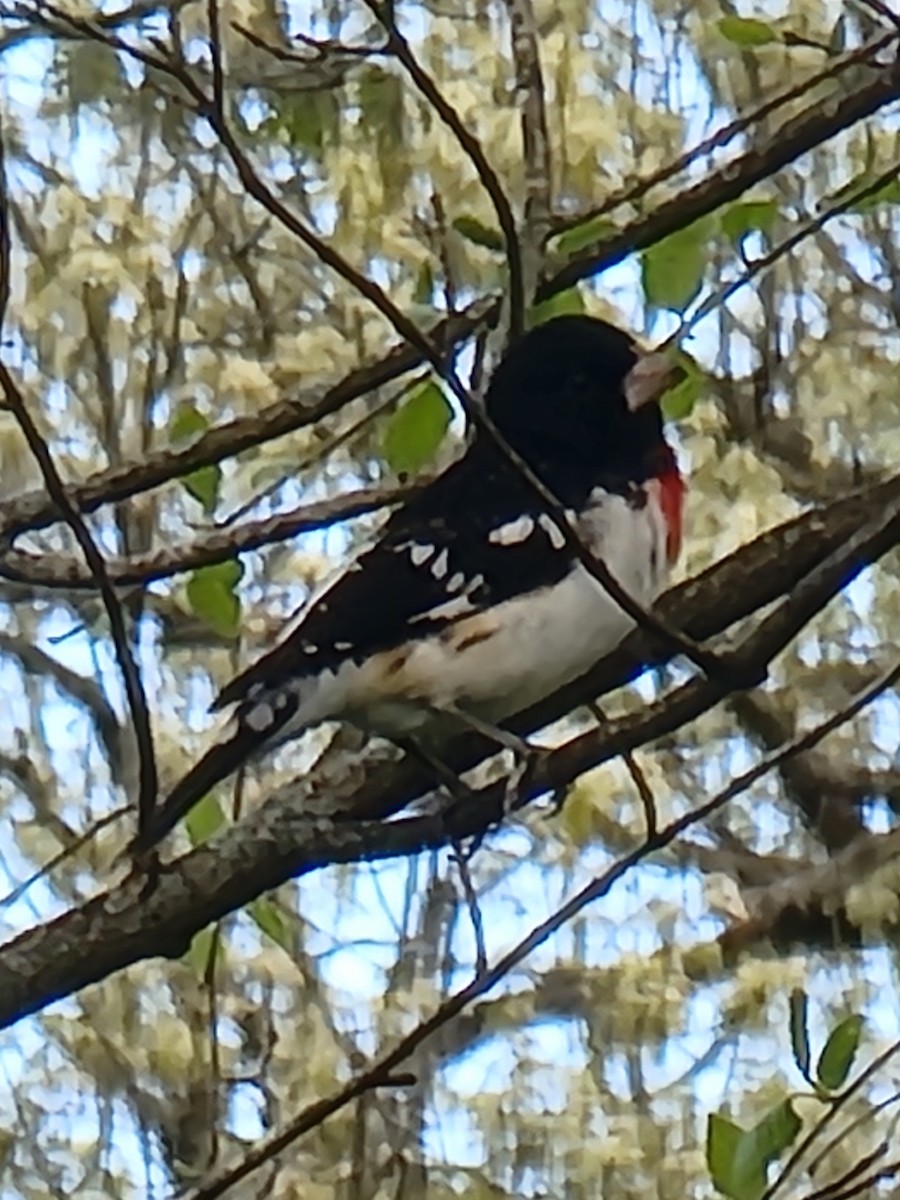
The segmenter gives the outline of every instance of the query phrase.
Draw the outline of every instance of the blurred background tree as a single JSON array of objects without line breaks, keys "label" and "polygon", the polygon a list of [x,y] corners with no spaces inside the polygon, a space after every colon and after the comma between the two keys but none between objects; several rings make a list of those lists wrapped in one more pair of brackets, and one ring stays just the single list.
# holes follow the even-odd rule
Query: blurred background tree
[{"label": "blurred background tree", "polygon": [[[2,12],[2,117],[11,254],[3,356],[63,477],[76,492],[120,589],[148,697],[161,783],[167,787],[205,746],[207,701],[381,520],[373,502],[327,509],[332,499],[436,469],[459,450],[463,420],[427,367],[395,372],[397,332],[351,281],[336,274],[279,219],[280,202],[421,327],[464,310],[443,334],[464,377],[500,343],[478,344],[509,277],[499,218],[466,150],[409,74],[377,15],[360,0],[277,5],[266,0],[56,6],[24,0]],[[689,378],[668,403],[691,493],[681,573],[686,578],[808,507],[889,478],[900,460],[897,125],[891,62],[900,23],[881,3],[709,4],[444,0],[382,9],[458,119],[477,137],[521,223],[525,284],[546,281],[529,321],[570,310],[605,316],[659,343],[704,305],[685,340]],[[900,881],[888,842],[900,793],[900,707],[891,688],[808,753],[791,756],[710,818],[631,870],[404,1062],[415,1082],[366,1092],[227,1191],[245,1197],[669,1197],[762,1194],[765,1164],[830,1107],[803,1080],[805,1030],[816,1048],[839,1029],[821,1083],[844,1083],[863,1016],[862,1061],[872,1061],[900,1036],[895,942]],[[470,980],[482,948],[492,962],[581,886],[642,844],[649,791],[660,825],[695,808],[761,756],[842,709],[892,661],[900,603],[895,551],[843,589],[776,660],[765,685],[722,702],[673,734],[577,778],[558,812],[546,797],[507,819],[462,868],[451,848],[325,868],[279,887],[198,933],[180,959],[146,958],[17,1023],[0,1039],[0,1166],[6,1197],[166,1195],[206,1185],[317,1098],[334,1091]],[[119,877],[141,762],[104,611],[69,528],[54,518],[13,410],[0,410],[0,855],[8,894],[0,915],[8,939],[84,903]],[[897,1064],[886,1055],[781,1189],[799,1197],[845,1175],[891,1133]],[[331,738],[323,731],[202,804],[171,844],[181,854],[298,778]],[[844,877],[845,893],[786,922],[753,921],[784,885],[812,877],[853,845],[872,850],[864,873]],[[228,130],[276,204],[261,205],[197,95],[217,95],[209,22],[217,16]],[[613,693],[606,715],[629,714],[688,675],[683,659]],[[660,171],[716,131],[787,92],[788,99],[670,173]],[[725,1117],[748,1129],[775,1112],[739,1176]],[[728,190],[725,163],[757,154],[754,186]],[[558,742],[595,719],[582,708],[545,736]],[[300,507],[300,520],[254,538],[260,520]],[[828,125],[836,105],[871,94],[872,104]],[[838,1194],[879,1194],[862,1168]],[[523,154],[523,129],[539,132],[543,98],[546,138]],[[358,755],[358,738],[344,730],[331,754]],[[754,278],[723,302],[718,290],[750,270]],[[539,48],[540,76],[529,74],[528,45]],[[795,148],[790,121],[812,132]]]}]

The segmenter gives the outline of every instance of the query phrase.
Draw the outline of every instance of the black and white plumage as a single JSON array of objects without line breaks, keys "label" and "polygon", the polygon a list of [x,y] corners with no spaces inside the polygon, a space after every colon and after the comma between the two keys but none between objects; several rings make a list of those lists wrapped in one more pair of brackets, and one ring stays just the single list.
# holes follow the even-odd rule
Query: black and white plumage
[{"label": "black and white plumage", "polygon": [[[236,706],[233,734],[212,747],[175,787],[132,846],[139,851],[157,843],[208,790],[248,761],[326,720],[345,719],[375,733],[399,739],[418,738],[440,710],[456,710],[493,723],[511,716],[582,674],[620,642],[634,624],[577,559],[537,494],[488,436],[479,432],[467,452],[429,487],[388,519],[379,538],[308,608],[297,625],[276,647],[226,685],[212,707]],[[509,350],[490,381],[485,408],[502,434],[568,511],[582,541],[632,596],[645,605],[657,596],[679,547],[682,483],[663,433],[658,398],[671,367],[661,356],[642,352],[628,335],[605,322],[585,317],[560,317],[531,331]]]}]

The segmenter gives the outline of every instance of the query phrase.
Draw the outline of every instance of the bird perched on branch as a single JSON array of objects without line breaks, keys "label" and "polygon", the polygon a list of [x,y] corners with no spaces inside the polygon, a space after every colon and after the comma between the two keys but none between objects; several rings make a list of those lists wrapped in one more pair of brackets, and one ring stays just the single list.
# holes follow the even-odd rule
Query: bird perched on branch
[{"label": "bird perched on branch", "polygon": [[659,397],[673,376],[668,357],[641,349],[629,335],[606,322],[582,316],[563,316],[534,328],[509,349],[490,380],[484,407],[498,432],[565,509],[566,533],[536,489],[487,431],[479,430],[465,454],[426,489],[388,519],[376,543],[359,554],[335,582],[311,603],[297,624],[275,647],[225,686],[212,708],[234,707],[234,727],[182,777],[131,846],[138,852],[155,844],[211,789],[243,764],[324,721],[342,718],[408,747],[425,744],[431,724],[449,718],[485,729],[560,689],[612,650],[635,624],[579,558],[572,533],[634,599],[645,606],[656,597],[679,550],[683,489],[673,452],[664,437]]}]

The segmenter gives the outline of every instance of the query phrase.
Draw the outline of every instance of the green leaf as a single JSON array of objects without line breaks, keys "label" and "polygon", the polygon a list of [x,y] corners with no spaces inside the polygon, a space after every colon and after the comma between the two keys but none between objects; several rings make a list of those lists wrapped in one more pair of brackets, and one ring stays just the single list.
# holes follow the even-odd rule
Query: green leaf
[{"label": "green leaf", "polygon": [[864,1022],[862,1016],[850,1016],[839,1023],[837,1027],[832,1031],[818,1060],[816,1075],[821,1086],[831,1091],[839,1089],[846,1081],[858,1049]]},{"label": "green leaf", "polygon": [[711,227],[709,219],[704,218],[673,234],[642,252],[642,282],[647,302],[653,306],[683,312],[700,291],[707,262],[706,246]]},{"label": "green leaf", "polygon": [[484,224],[474,216],[463,214],[452,221],[453,228],[462,236],[473,243],[494,251],[504,252],[505,248],[505,241],[500,231]]},{"label": "green leaf", "polygon": [[414,472],[433,458],[451,421],[452,411],[440,387],[430,379],[414,391],[405,403],[389,419],[383,438],[382,453],[386,462],[397,473]]},{"label": "green leaf", "polygon": [[182,478],[181,482],[190,495],[200,503],[207,515],[212,515],[216,508],[221,480],[221,469],[216,463],[199,469]]},{"label": "green leaf", "polygon": [[836,56],[841,54],[847,49],[847,13],[842,13],[838,18],[829,37],[828,49],[831,54]]},{"label": "green leaf", "polygon": [[187,597],[193,611],[221,635],[227,637],[236,637],[239,631],[240,617],[240,601],[235,589],[243,574],[243,565],[237,560],[229,560],[223,563],[196,569],[191,575],[187,584]]},{"label": "green leaf", "polygon": [[677,356],[677,361],[684,371],[684,378],[664,393],[660,402],[665,419],[675,421],[682,420],[689,416],[704,388],[705,374],[693,358],[682,351]]},{"label": "green leaf", "polygon": [[209,426],[209,421],[192,403],[185,401],[178,405],[173,414],[169,430],[172,441],[176,443],[181,443],[206,430]]},{"label": "green leaf", "polygon": [[[181,482],[187,492],[201,504],[207,515],[212,515],[217,505],[222,473],[218,463],[200,468],[182,477]],[[169,432],[172,443],[176,445],[189,440],[206,430],[211,422],[193,406],[191,402],[185,401],[175,409],[170,424]]]},{"label": "green leaf", "polygon": [[770,1163],[779,1157],[794,1141],[801,1127],[801,1123],[789,1100],[785,1100],[769,1112],[753,1129],[746,1131],[719,1114],[710,1114],[707,1135],[707,1162],[714,1185],[718,1191],[734,1200],[757,1200],[765,1190],[767,1169]]},{"label": "green leaf", "polygon": [[67,98],[77,110],[82,106],[100,103],[111,98],[124,81],[120,57],[110,52],[106,46],[85,39],[64,45],[62,56],[67,78]]},{"label": "green leaf", "polygon": [[559,235],[556,245],[559,253],[567,257],[574,256],[587,247],[603,240],[617,232],[618,226],[606,216],[596,216]]},{"label": "green leaf", "polygon": [[766,1166],[779,1157],[793,1144],[803,1124],[794,1109],[790,1099],[785,1099],[766,1114],[756,1126],[744,1135],[752,1145],[752,1154],[758,1156]]},{"label": "green leaf", "polygon": [[723,232],[737,246],[749,232],[760,232],[770,239],[779,210],[778,202],[774,200],[740,201],[732,205],[722,213],[721,222]]},{"label": "green leaf", "polygon": [[201,845],[208,841],[225,823],[225,818],[221,806],[215,796],[210,793],[205,796],[188,812],[184,822],[186,831],[193,846]]},{"label": "green leaf", "polygon": [[794,988],[790,996],[790,1035],[793,1055],[798,1068],[805,1079],[809,1080],[810,1074],[811,1057],[808,1030],[808,997],[803,989]]},{"label": "green leaf", "polygon": [[405,91],[403,81],[399,74],[373,66],[361,72],[359,79],[359,100],[363,129],[372,135],[379,169],[385,188],[389,195],[396,195],[407,182],[410,172],[409,154],[404,152],[405,134]]},{"label": "green leaf", "polygon": [[291,950],[291,942],[284,918],[272,901],[266,897],[259,897],[247,906],[247,912],[260,930],[279,946],[287,951]]},{"label": "green leaf", "polygon": [[781,40],[772,26],[765,22],[755,18],[744,18],[736,16],[727,16],[720,19],[717,24],[719,30],[726,39],[735,44],[743,47],[765,45]]},{"label": "green leaf", "polygon": [[744,1143],[745,1133],[740,1127],[721,1115],[713,1113],[709,1117],[707,1133],[706,1158],[712,1181],[718,1191],[732,1200],[756,1200],[765,1188],[765,1173],[762,1163],[754,1164],[748,1161]]},{"label": "green leaf", "polygon": [[421,265],[417,273],[413,299],[416,304],[427,305],[432,304],[434,300],[435,279],[431,265],[426,259]]},{"label": "green leaf", "polygon": [[558,293],[532,306],[527,315],[527,322],[528,328],[532,328],[556,317],[566,315],[583,315],[586,311],[586,306],[578,285],[572,288]]},{"label": "green leaf", "polygon": [[201,978],[206,974],[213,939],[216,933],[216,926],[212,925],[200,930],[192,939],[189,947],[184,957],[196,974]]},{"label": "green leaf", "polygon": [[314,157],[319,158],[327,147],[336,143],[338,139],[341,111],[336,89],[327,88],[320,90],[311,90],[296,92],[285,91],[271,94],[272,114],[261,123],[259,133],[270,136],[284,134],[290,145],[309,151]]}]

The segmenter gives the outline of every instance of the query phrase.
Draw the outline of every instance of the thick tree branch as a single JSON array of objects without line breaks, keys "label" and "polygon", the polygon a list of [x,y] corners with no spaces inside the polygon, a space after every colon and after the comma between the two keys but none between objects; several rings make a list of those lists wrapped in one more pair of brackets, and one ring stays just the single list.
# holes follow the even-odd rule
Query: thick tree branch
[{"label": "thick tree branch", "polygon": [[[384,823],[381,815],[395,811],[407,795],[416,793],[412,772],[388,768],[370,779],[365,763],[353,767],[330,764],[311,774],[280,805],[270,802],[215,842],[162,867],[154,890],[146,892],[146,880],[133,878],[43,926],[25,932],[0,950],[0,1025],[10,1023],[52,1001],[144,957],[181,954],[199,929],[289,878],[335,863],[408,854],[484,830],[501,812],[503,791],[488,791],[475,807],[455,813],[453,825],[435,818]],[[771,655],[795,629],[804,605],[822,604],[858,570],[900,541],[900,519],[894,518],[845,562],[834,563],[823,595],[807,596],[799,583],[871,525],[871,514],[900,503],[900,476],[887,483],[841,500],[769,532],[664,597],[661,608],[696,636],[709,637],[784,595],[799,595],[799,602],[784,609],[779,623],[768,617],[754,635],[763,652]],[[697,680],[663,700],[575,739],[549,757],[531,792],[566,783],[583,770],[680,727],[722,696],[720,687],[707,680]],[[641,663],[658,663],[667,657],[644,633],[636,633],[620,651],[519,723],[521,728],[536,727],[634,676]],[[307,815],[323,809],[323,795],[331,812],[355,810],[360,820],[339,822]],[[480,756],[463,748],[462,759]]]}]

